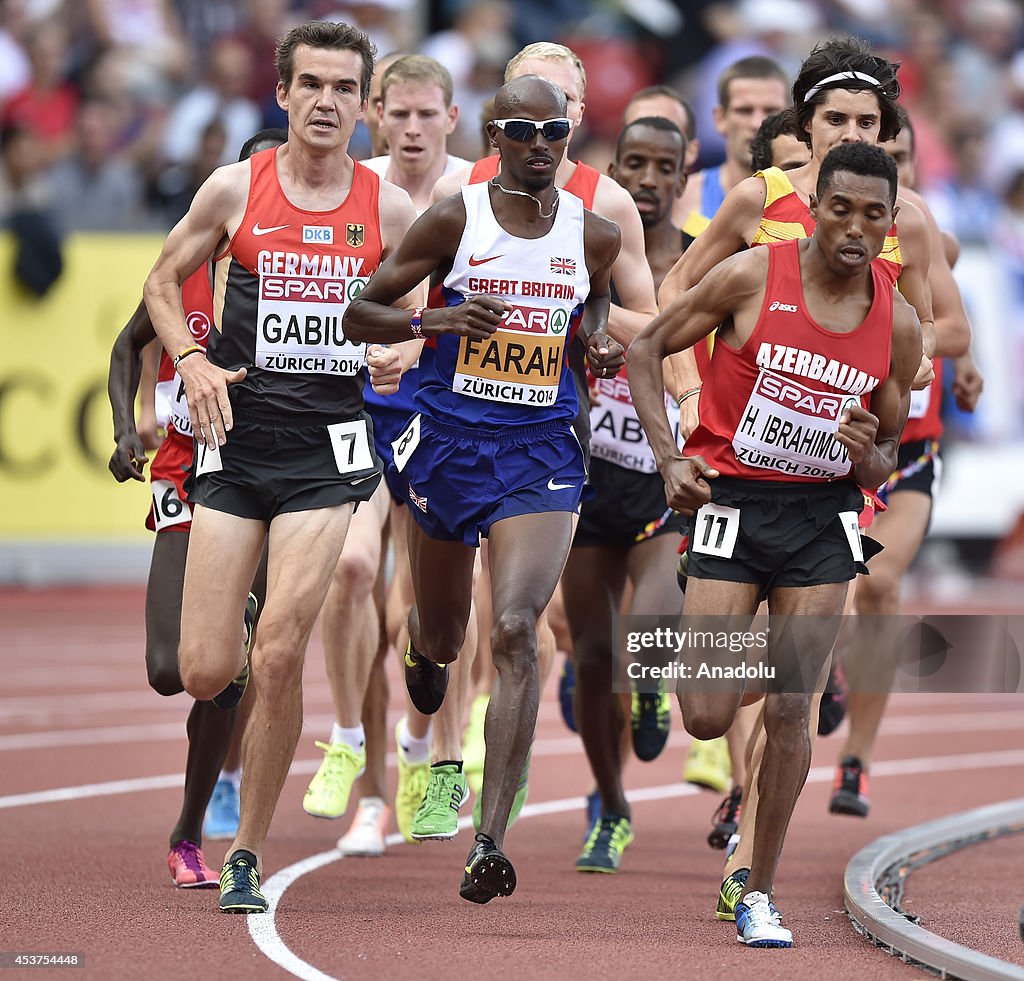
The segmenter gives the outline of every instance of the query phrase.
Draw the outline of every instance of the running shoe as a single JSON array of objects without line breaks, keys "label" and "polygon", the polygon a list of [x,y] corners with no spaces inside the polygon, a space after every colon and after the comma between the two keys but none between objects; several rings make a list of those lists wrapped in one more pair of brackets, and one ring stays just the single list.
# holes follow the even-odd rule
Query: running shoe
[{"label": "running shoe", "polygon": [[574,716],[575,672],[572,660],[566,655],[559,680],[558,694],[560,711],[564,722],[571,732],[578,732]]},{"label": "running shoe", "polygon": [[677,568],[676,572],[678,589],[685,595],[686,586],[688,577],[688,571],[689,555],[687,550],[682,550],[677,563]]},{"label": "running shoe", "polygon": [[659,686],[657,693],[641,693],[634,690],[631,697],[631,719],[632,741],[635,754],[642,761],[652,761],[661,753],[668,739],[671,727],[671,697]]},{"label": "running shoe", "polygon": [[240,849],[233,852],[222,869],[220,877],[221,894],[219,904],[221,912],[244,914],[266,912],[269,906],[267,899],[260,891],[260,878],[255,855],[246,850]]},{"label": "running shoe", "polygon": [[735,913],[737,905],[742,897],[750,872],[750,868],[740,868],[731,873],[721,884],[719,896],[715,913],[717,919],[724,921],[735,921],[736,917]]},{"label": "running shoe", "polygon": [[216,783],[206,811],[203,829],[204,838],[212,840],[232,840],[237,832],[239,820],[239,793],[232,780],[218,779]]},{"label": "running shoe", "polygon": [[[526,801],[528,793],[528,784],[532,752],[532,748],[528,753],[526,762],[520,776],[507,823],[506,830],[510,829],[517,819]],[[473,812],[473,822],[474,830],[478,831],[480,826],[482,813],[481,794],[477,791]]]},{"label": "running shoe", "polygon": [[430,768],[429,759],[414,764],[407,762],[404,750],[398,737],[401,721],[395,729],[398,764],[398,776],[395,803],[396,822],[399,830],[407,841],[412,843],[416,840],[412,835],[412,822],[425,796],[430,776]]},{"label": "running shoe", "polygon": [[479,695],[473,700],[468,722],[463,737],[463,769],[466,775],[470,789],[478,800],[481,792],[486,748],[484,731],[487,707],[489,703],[489,695]]},{"label": "running shoe", "polygon": [[459,810],[471,793],[461,766],[455,762],[430,765],[426,793],[412,821],[411,835],[414,840],[449,840],[457,834]]},{"label": "running shoe", "polygon": [[366,797],[361,799],[349,831],[337,843],[338,850],[344,855],[351,857],[374,857],[382,855],[386,848],[385,834],[391,810],[381,797]]},{"label": "running shoe", "polygon": [[243,619],[245,654],[245,660],[242,668],[236,677],[217,695],[212,700],[213,704],[223,710],[229,710],[235,708],[239,703],[245,692],[250,676],[250,654],[258,607],[258,601],[255,595],[250,592],[247,599]]},{"label": "running shoe", "polygon": [[414,651],[410,642],[405,656],[404,665],[405,682],[411,701],[418,711],[425,715],[434,715],[442,705],[447,688],[449,675],[447,664],[437,664],[426,657]]},{"label": "running shoe", "polygon": [[468,901],[480,904],[485,904],[495,897],[512,895],[516,886],[516,873],[510,861],[488,836],[478,833],[475,838],[475,843],[466,861],[464,878],[460,887],[460,895]]},{"label": "running shoe", "polygon": [[836,772],[829,808],[830,813],[866,817],[870,809],[870,800],[868,796],[868,780],[861,762],[857,757],[850,756],[842,759]]},{"label": "running shoe", "polygon": [[742,787],[735,785],[721,804],[712,819],[713,830],[708,837],[708,845],[714,849],[726,849],[732,836],[737,832],[742,806]]},{"label": "running shoe", "polygon": [[600,820],[602,808],[602,803],[599,790],[595,789],[585,798],[586,804],[586,814],[587,828],[584,838],[584,842],[586,842],[598,821]]},{"label": "running shoe", "polygon": [[214,888],[217,884],[216,874],[206,863],[201,848],[196,844],[186,839],[176,843],[168,853],[167,862],[174,884],[181,888]]},{"label": "running shoe", "polygon": [[751,947],[766,948],[787,948],[793,945],[792,932],[781,926],[781,917],[768,896],[760,892],[751,892],[734,908],[738,942]]},{"label": "running shoe", "polygon": [[324,751],[324,758],[308,787],[303,800],[303,809],[312,816],[331,819],[338,818],[346,812],[352,787],[355,781],[365,771],[366,757],[365,749],[356,750],[344,743],[326,743],[317,740],[314,745]]},{"label": "running shoe", "polygon": [[627,817],[605,814],[594,826],[575,865],[577,872],[614,873],[618,871],[623,851],[634,839],[630,821]]},{"label": "running shoe", "polygon": [[731,788],[731,765],[727,740],[724,736],[709,740],[692,739],[683,772],[684,781],[724,793]]},{"label": "running shoe", "polygon": [[846,714],[848,689],[843,672],[837,660],[833,658],[829,680],[820,702],[817,730],[818,736],[828,736],[838,728]]}]

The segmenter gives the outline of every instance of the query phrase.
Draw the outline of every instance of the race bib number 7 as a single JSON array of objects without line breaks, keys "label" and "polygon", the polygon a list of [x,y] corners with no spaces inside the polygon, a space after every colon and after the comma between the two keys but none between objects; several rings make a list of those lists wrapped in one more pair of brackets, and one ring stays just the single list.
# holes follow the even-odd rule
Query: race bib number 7
[{"label": "race bib number 7", "polygon": [[346,474],[373,469],[374,459],[370,449],[365,419],[356,419],[345,422],[327,426],[327,428],[339,473]]}]

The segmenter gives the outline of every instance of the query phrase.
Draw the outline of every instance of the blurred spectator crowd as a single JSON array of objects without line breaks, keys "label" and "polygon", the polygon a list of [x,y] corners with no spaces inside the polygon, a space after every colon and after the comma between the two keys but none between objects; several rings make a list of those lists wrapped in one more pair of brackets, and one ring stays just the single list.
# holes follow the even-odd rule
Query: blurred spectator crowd
[{"label": "blurred spectator crowd", "polygon": [[[536,40],[559,40],[579,52],[588,70],[585,129],[574,137],[573,153],[603,169],[610,157],[624,106],[634,90],[656,83],[672,84],[696,105],[702,167],[719,161],[724,150],[711,122],[718,73],[733,61],[751,54],[771,55],[792,73],[816,40],[835,32],[859,34],[902,65],[903,100],[916,125],[919,181],[941,224],[964,243],[996,243],[1024,307],[1024,12],[1013,0],[441,0],[0,0],[0,224],[25,209],[50,216],[57,236],[76,231],[167,230],[182,216],[194,192],[215,167],[234,159],[242,142],[259,127],[284,124],[275,100],[274,44],[293,24],[316,18],[348,21],[367,29],[380,52],[417,51],[437,58],[452,72],[461,122],[450,142],[450,152],[473,160],[482,154],[480,112],[501,81],[506,60],[523,45]],[[354,156],[368,155],[369,138],[361,128],[352,142]]]}]

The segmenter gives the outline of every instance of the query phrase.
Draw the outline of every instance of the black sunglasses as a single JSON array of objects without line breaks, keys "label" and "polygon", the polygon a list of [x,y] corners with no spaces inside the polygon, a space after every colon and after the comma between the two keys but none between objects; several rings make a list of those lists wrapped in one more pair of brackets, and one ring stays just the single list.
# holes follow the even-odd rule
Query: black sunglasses
[{"label": "black sunglasses", "polygon": [[526,143],[532,141],[539,129],[546,141],[555,142],[567,139],[573,125],[569,119],[564,117],[540,121],[536,121],[524,119],[497,119],[492,121],[496,127],[503,131],[506,137],[514,141]]}]

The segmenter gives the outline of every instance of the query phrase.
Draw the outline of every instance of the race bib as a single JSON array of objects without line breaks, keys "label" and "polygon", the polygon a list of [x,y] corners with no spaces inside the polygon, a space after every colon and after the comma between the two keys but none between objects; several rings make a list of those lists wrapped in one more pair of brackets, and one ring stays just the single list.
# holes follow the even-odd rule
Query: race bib
[{"label": "race bib", "polygon": [[199,476],[206,473],[219,472],[223,470],[223,465],[219,446],[210,447],[209,445],[196,442],[195,476]]},{"label": "race bib", "polygon": [[172,481],[164,480],[154,480],[150,483],[153,502],[153,512],[155,528],[157,532],[171,526],[188,523],[192,517],[190,506],[180,498],[177,487]]},{"label": "race bib", "polygon": [[452,389],[456,393],[492,401],[535,406],[552,406],[557,400],[570,312],[562,308],[515,306],[502,318],[497,331],[486,340],[461,336]]},{"label": "race bib", "polygon": [[[595,383],[597,402],[591,409],[591,451],[593,456],[633,471],[648,474],[656,472],[657,468],[653,453],[633,405],[626,376],[622,373],[613,378],[597,379]],[[665,405],[677,445],[679,441],[679,411],[675,401],[666,395]]]},{"label": "race bib", "polygon": [[864,558],[859,526],[859,514],[854,511],[839,512],[838,517],[842,524],[855,562],[864,563]]},{"label": "race bib", "polygon": [[393,459],[396,470],[401,473],[411,457],[420,440],[421,432],[421,414],[416,414],[402,434],[391,444],[393,452]]},{"label": "race bib", "polygon": [[691,551],[727,559],[732,557],[739,529],[740,509],[711,504],[707,504],[700,508],[695,515],[694,530],[690,545]]},{"label": "race bib", "polygon": [[921,419],[926,415],[930,406],[932,387],[931,383],[927,387],[921,390],[911,390],[910,399],[910,405],[908,418],[913,419]]},{"label": "race bib", "polygon": [[739,425],[732,439],[732,445],[738,461],[754,468],[772,470],[787,474],[827,479],[845,476],[850,472],[851,465],[846,449],[837,439],[839,420],[848,404],[860,402],[855,396],[817,391],[762,368],[759,372],[753,391],[740,417]]},{"label": "race bib", "polygon": [[172,379],[157,382],[155,392],[155,405],[158,424],[166,428],[170,425],[181,435],[189,438],[194,435],[186,397],[184,383],[176,373]]},{"label": "race bib", "polygon": [[[360,294],[369,276],[356,274],[364,261],[358,257],[300,256],[307,262],[297,264],[289,274],[261,274],[255,358],[255,366],[269,371],[354,376],[363,365],[365,360],[365,344],[346,340],[342,325],[343,316],[349,302]],[[318,269],[321,259],[325,268]]]},{"label": "race bib", "polygon": [[370,449],[365,419],[356,419],[332,425],[326,426],[339,473],[345,474],[368,470],[374,468],[374,459]]}]

